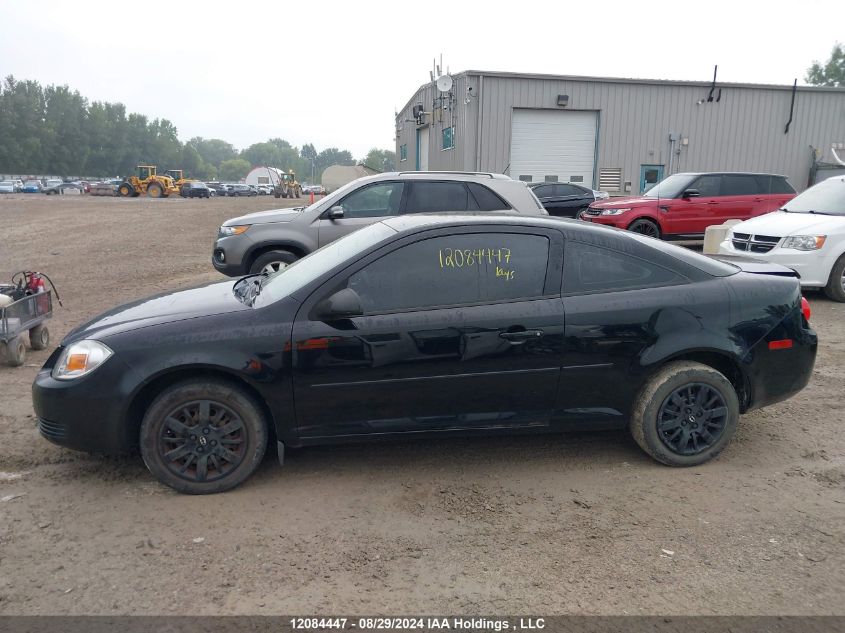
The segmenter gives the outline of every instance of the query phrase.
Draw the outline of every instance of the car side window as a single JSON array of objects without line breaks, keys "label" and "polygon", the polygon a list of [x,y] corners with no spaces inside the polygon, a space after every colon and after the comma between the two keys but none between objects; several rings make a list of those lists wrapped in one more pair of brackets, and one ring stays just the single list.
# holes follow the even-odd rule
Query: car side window
[{"label": "car side window", "polygon": [[403,182],[385,182],[370,185],[354,191],[341,200],[339,204],[344,208],[344,218],[380,217],[398,215],[404,186]]},{"label": "car side window", "polygon": [[542,235],[498,233],[473,233],[430,238],[404,246],[382,257],[350,276],[347,285],[359,295],[365,313],[381,313],[393,311],[533,298],[543,296],[549,255],[549,239]]},{"label": "car side window", "polygon": [[581,192],[575,187],[571,185],[567,184],[560,184],[555,186],[557,196],[580,196]]},{"label": "car side window", "polygon": [[507,210],[512,207],[498,195],[485,186],[477,183],[466,183],[477,204],[478,210],[483,211],[488,211]]},{"label": "car side window", "polygon": [[715,175],[705,175],[699,177],[688,186],[687,189],[695,189],[699,191],[701,197],[715,197],[720,195],[721,181],[721,176]]},{"label": "car side window", "polygon": [[723,178],[721,195],[726,196],[758,195],[761,191],[759,190],[758,183],[755,177],[751,175],[725,175],[721,177]]},{"label": "car side window", "polygon": [[404,213],[436,212],[447,211],[460,211],[475,210],[474,199],[470,205],[468,190],[463,182],[414,182],[411,187]]},{"label": "car side window", "polygon": [[784,177],[778,176],[773,176],[771,179],[771,187],[770,192],[773,194],[794,194],[795,192],[794,188],[788,183]]},{"label": "car side window", "polygon": [[665,286],[686,283],[687,279],[678,273],[638,257],[613,250],[577,242],[567,242],[564,253],[564,281],[563,286],[565,294],[583,294]]},{"label": "car side window", "polygon": [[552,185],[545,185],[532,188],[535,195],[540,198],[550,197],[554,195],[554,190]]}]

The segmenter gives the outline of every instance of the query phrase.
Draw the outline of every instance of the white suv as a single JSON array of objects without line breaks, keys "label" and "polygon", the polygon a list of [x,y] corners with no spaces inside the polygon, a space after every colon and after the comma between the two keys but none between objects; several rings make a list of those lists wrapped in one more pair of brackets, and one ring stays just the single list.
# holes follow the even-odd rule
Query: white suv
[{"label": "white suv", "polygon": [[836,301],[845,302],[845,176],[835,176],[817,184],[791,200],[781,209],[732,226],[718,251],[723,255],[740,255],[784,265],[798,272],[802,287],[823,288],[827,296]]}]

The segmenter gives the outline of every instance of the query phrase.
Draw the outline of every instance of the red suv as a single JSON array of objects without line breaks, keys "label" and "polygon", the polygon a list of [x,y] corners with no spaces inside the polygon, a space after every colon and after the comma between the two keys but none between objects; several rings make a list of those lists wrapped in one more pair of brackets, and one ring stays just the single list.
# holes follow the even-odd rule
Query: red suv
[{"label": "red suv", "polygon": [[740,173],[678,173],[664,179],[640,197],[613,198],[592,203],[579,217],[584,220],[630,230],[654,237],[670,240],[696,239],[702,237],[707,226],[721,224],[729,219],[744,220],[776,210],[797,194],[783,175]]}]

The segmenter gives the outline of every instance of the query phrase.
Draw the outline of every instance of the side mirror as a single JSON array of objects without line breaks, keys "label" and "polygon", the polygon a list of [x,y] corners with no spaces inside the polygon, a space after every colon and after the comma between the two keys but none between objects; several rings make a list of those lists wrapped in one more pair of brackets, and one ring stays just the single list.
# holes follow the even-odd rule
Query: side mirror
[{"label": "side mirror", "polygon": [[700,197],[701,195],[699,190],[695,189],[685,189],[682,194],[682,198],[687,198]]},{"label": "side mirror", "polygon": [[341,205],[337,205],[330,208],[328,214],[328,219],[339,219],[344,217],[344,210]]},{"label": "side mirror", "polygon": [[363,315],[363,310],[359,296],[352,288],[345,288],[336,292],[316,305],[314,311],[318,318],[327,321],[339,320]]}]

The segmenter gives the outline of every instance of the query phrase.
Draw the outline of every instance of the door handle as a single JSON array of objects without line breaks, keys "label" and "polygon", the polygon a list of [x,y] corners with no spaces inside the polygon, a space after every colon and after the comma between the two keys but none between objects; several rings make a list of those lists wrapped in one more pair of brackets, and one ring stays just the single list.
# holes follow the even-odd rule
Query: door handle
[{"label": "door handle", "polygon": [[533,339],[537,339],[543,336],[544,334],[543,330],[522,330],[520,331],[514,331],[502,332],[499,334],[500,338],[519,344]]}]

